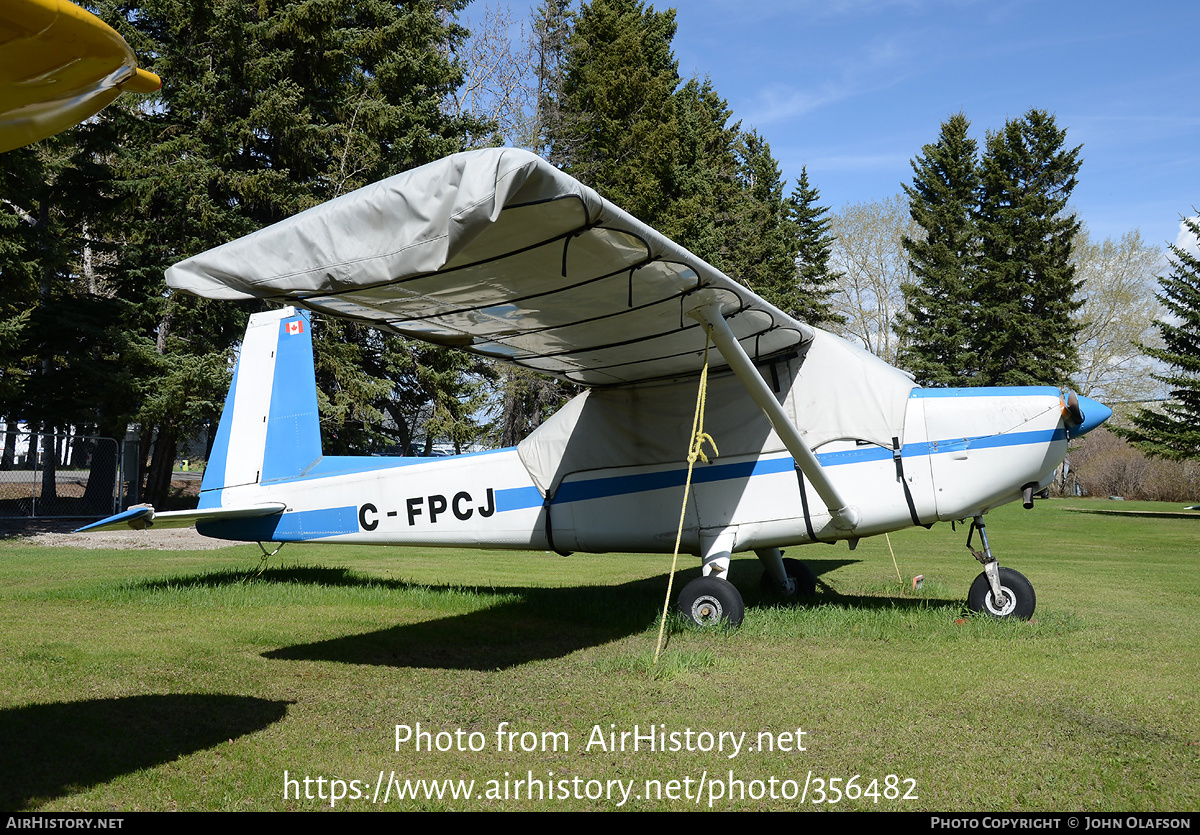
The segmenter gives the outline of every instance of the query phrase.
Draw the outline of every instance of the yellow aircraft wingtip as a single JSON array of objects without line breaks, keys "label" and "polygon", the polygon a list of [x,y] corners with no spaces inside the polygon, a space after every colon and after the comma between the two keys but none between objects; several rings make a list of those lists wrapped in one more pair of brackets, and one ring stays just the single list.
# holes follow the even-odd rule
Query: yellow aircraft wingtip
[{"label": "yellow aircraft wingtip", "polygon": [[140,68],[136,68],[136,74],[119,84],[122,90],[131,92],[144,93],[153,93],[161,88],[161,80],[158,75]]},{"label": "yellow aircraft wingtip", "polygon": [[137,67],[135,53],[116,31],[89,12],[65,0],[0,0],[0,152],[11,150],[55,134],[95,114],[124,91],[150,94],[161,88],[159,76]]}]

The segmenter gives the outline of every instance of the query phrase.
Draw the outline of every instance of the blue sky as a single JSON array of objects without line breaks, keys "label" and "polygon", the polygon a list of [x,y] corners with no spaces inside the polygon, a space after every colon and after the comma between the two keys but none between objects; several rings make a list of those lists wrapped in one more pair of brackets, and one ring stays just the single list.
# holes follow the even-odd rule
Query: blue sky
[{"label": "blue sky", "polygon": [[[960,110],[970,119],[977,139],[1035,107],[1054,113],[1071,146],[1082,145],[1083,164],[1072,202],[1094,237],[1117,237],[1137,227],[1147,243],[1160,246],[1177,241],[1180,215],[1200,206],[1200,3],[1195,0],[1067,0],[679,0],[674,48],[682,76],[708,76],[745,127],[754,126],[766,139],[791,184],[804,164],[828,206],[886,198],[911,181],[910,160],[937,138],[942,120]],[[513,15],[524,18],[535,2],[512,0]]]}]

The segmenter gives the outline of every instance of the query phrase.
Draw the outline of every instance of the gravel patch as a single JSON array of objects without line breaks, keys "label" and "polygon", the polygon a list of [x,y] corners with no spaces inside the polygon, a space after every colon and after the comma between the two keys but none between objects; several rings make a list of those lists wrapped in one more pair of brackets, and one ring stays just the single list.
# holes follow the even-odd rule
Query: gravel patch
[{"label": "gravel patch", "polygon": [[72,531],[86,523],[75,520],[32,520],[24,524],[18,523],[0,530],[0,538],[18,538],[25,544],[50,547],[70,547],[94,549],[127,550],[204,550],[230,547],[244,543],[201,536],[194,528],[181,528],[152,530],[107,531],[81,534]]}]

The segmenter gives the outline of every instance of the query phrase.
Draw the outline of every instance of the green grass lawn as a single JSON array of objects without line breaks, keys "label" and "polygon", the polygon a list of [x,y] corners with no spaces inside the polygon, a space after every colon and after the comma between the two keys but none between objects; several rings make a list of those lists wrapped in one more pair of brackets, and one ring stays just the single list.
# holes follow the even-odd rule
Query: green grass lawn
[{"label": "green grass lawn", "polygon": [[[651,662],[670,556],[586,555],[288,545],[257,578],[258,546],[195,552],[95,551],[0,543],[0,806],[5,810],[287,810],[329,808],[331,790],[345,794],[338,809],[782,809],[819,808],[914,810],[1200,810],[1200,600],[1196,580],[1200,518],[1102,515],[1068,508],[1112,509],[1117,503],[1066,500],[1003,508],[987,517],[989,538],[1002,564],[1024,572],[1036,589],[1039,609],[1030,624],[965,616],[965,592],[980,569],[964,547],[966,527],[907,531],[890,538],[905,579],[925,575],[919,593],[899,586],[885,539],[790,550],[818,574],[818,596],[803,608],[776,607],[757,591],[762,567],[753,557],[735,559],[731,573],[748,602],[745,623],[739,631],[705,633],[672,623],[669,644],[657,668]],[[406,781],[474,781],[472,798],[395,798]],[[619,750],[620,734],[635,727],[678,750]],[[1179,510],[1176,506],[1124,502],[1117,509]],[[691,558],[676,588],[699,572]],[[419,725],[426,735],[396,744]]]}]

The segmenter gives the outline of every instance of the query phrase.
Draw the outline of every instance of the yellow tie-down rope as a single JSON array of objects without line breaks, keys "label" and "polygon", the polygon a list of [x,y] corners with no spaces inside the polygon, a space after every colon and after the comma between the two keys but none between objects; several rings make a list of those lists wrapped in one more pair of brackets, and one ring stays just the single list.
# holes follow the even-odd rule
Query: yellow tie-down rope
[{"label": "yellow tie-down rope", "polygon": [[704,431],[704,416],[706,401],[710,326],[705,325],[706,339],[704,353],[704,360],[700,378],[687,459],[688,466],[684,492],[667,591],[663,609],[653,662],[656,666],[662,648],[666,619],[669,607],[681,541],[694,465],[698,458],[709,464],[709,459],[702,449],[706,441],[712,448],[714,457],[720,455],[714,439]]}]

